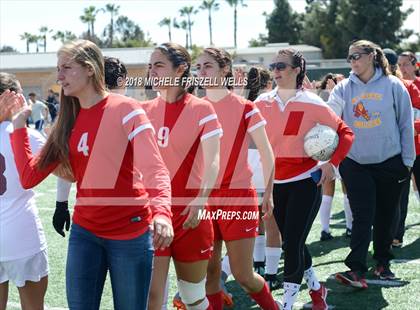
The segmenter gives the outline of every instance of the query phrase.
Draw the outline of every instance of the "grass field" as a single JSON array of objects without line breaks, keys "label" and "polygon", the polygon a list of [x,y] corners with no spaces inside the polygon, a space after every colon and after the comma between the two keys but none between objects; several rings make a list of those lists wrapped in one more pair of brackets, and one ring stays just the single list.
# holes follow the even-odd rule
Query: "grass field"
[{"label": "grass field", "polygon": [[[356,309],[360,310],[369,309],[388,309],[407,310],[420,309],[420,207],[415,197],[411,194],[407,223],[407,228],[403,248],[394,250],[396,260],[391,269],[397,274],[398,280],[384,282],[376,281],[370,272],[368,276],[369,289],[364,291],[356,291],[338,284],[331,277],[336,271],[342,271],[346,269],[343,260],[348,252],[348,240],[343,237],[345,226],[341,191],[338,187],[334,201],[332,221],[332,233],[335,237],[332,241],[319,242],[320,229],[319,218],[316,219],[307,243],[313,256],[314,266],[321,281],[326,283],[328,290],[328,303],[331,309]],[[55,179],[50,177],[36,189],[37,197],[37,203],[48,241],[50,269],[48,290],[46,297],[46,309],[62,309],[67,307],[65,292],[65,265],[67,249],[68,233],[64,239],[54,231],[51,221],[55,205]],[[257,305],[245,294],[232,278],[229,278],[227,287],[234,296],[235,309],[258,309]],[[310,299],[306,285],[302,285],[295,309],[310,309]],[[113,309],[111,289],[107,280],[102,299],[101,309]],[[9,309],[20,309],[17,289],[11,286],[9,297]],[[170,278],[170,297],[172,297],[177,288],[173,270],[171,267]],[[274,291],[275,298],[281,298],[282,290]],[[370,264],[372,267],[374,261],[370,260]],[[70,196],[74,197],[74,190]],[[169,302],[168,309],[172,308]],[[72,204],[75,199],[71,199]]]}]

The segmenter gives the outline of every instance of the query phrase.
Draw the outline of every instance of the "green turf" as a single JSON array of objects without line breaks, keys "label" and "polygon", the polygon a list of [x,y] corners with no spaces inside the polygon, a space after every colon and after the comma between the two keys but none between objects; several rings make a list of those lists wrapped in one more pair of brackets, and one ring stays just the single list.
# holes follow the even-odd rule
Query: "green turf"
[{"label": "green turf", "polygon": [[[346,268],[343,261],[348,252],[348,240],[343,237],[345,226],[341,191],[338,187],[334,201],[333,214],[331,223],[332,233],[335,237],[332,241],[319,242],[320,229],[319,218],[316,219],[307,243],[312,254],[315,269],[320,280],[326,283],[328,290],[328,304],[337,309],[391,309],[406,310],[420,309],[420,207],[415,197],[411,194],[407,223],[407,230],[404,239],[404,248],[394,250],[396,258],[401,259],[412,260],[405,263],[396,263],[392,265],[392,269],[401,280],[393,283],[399,286],[369,285],[369,290],[361,291],[356,291],[338,284],[329,278],[333,274],[338,271],[344,271]],[[54,231],[51,221],[55,204],[55,179],[50,177],[36,189],[37,195],[37,203],[47,239],[50,265],[49,284],[46,296],[46,304],[48,308],[63,308],[67,307],[65,292],[65,265],[67,250],[68,234],[64,239]],[[234,296],[235,309],[258,309],[254,302],[243,292],[233,279],[229,278],[227,286]],[[111,288],[108,279],[102,297],[101,309],[113,309]],[[307,287],[303,284],[294,309],[304,309],[310,301]],[[10,309],[19,309],[17,292],[16,288],[11,288],[9,297]],[[171,266],[170,279],[170,298],[176,292],[176,283],[173,269]],[[282,290],[274,291],[275,298],[281,299]],[[372,274],[369,274],[368,279],[373,279]],[[373,266],[373,261],[369,260],[370,266]],[[282,272],[282,260],[279,267]],[[168,310],[173,308],[168,303]],[[74,197],[74,190],[70,196]]]}]

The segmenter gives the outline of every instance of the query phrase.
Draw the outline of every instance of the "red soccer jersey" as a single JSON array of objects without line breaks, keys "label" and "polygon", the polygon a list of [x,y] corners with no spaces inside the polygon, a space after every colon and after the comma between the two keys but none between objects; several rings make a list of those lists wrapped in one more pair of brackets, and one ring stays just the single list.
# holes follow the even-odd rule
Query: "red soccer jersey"
[{"label": "red soccer jersey", "polygon": [[266,131],[274,152],[275,160],[275,179],[280,181],[290,179],[298,176],[306,172],[318,164],[316,161],[306,155],[303,147],[303,143],[306,133],[318,123],[332,128],[337,131],[339,138],[339,143],[336,150],[332,156],[330,161],[336,168],[349,151],[351,147],[353,139],[353,133],[349,127],[328,107],[322,99],[309,91],[298,91],[295,97],[289,100],[286,104],[278,102],[276,90],[262,95],[258,98],[256,104],[267,121]]},{"label": "red soccer jersey", "polygon": [[[170,217],[170,188],[168,172],[160,156],[153,133],[153,128],[138,102],[132,99],[114,94],[110,95],[89,109],[81,109],[74,125],[69,142],[70,161],[77,184],[77,199],[73,217],[73,221],[98,236],[111,239],[130,239],[140,235],[148,229],[152,215]],[[30,151],[22,149],[22,145],[18,140],[20,135],[25,135],[24,130],[19,130],[12,134],[12,146],[15,154],[21,154],[16,160],[22,183],[29,187],[36,185],[59,164],[51,165],[48,170],[41,173],[34,167],[35,158],[30,158]]]},{"label": "red soccer jersey", "polygon": [[254,103],[239,96],[232,92],[219,101],[212,103],[223,129],[223,136],[221,140],[220,153],[220,170],[215,188],[226,189],[242,189],[246,190],[252,187],[252,173],[248,163],[248,150],[249,134],[256,129],[267,124],[260,112]]},{"label": "red soccer jersey", "polygon": [[[420,86],[420,79],[417,79],[413,81],[406,80],[402,80],[403,83],[407,89],[409,93],[411,101],[413,108],[418,109],[420,109],[420,89],[416,86],[415,82],[418,81],[419,88]],[[415,147],[416,151],[416,155],[420,155],[420,148],[419,137],[420,137],[418,134],[414,136]]]},{"label": "red soccer jersey", "polygon": [[203,156],[200,144],[204,140],[216,135],[221,136],[223,132],[219,123],[218,118],[211,104],[190,94],[187,94],[179,100],[173,103],[167,103],[160,97],[142,104],[155,129],[157,139],[157,143],[165,163],[170,173],[171,179],[173,201],[173,205],[183,206],[187,205],[192,198],[197,196],[200,188],[203,175]]}]

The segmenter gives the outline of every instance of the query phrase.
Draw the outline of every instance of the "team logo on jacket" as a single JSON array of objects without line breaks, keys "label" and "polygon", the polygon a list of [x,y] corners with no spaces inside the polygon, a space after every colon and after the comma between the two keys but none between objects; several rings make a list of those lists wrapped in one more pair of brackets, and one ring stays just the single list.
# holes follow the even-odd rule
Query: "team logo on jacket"
[{"label": "team logo on jacket", "polygon": [[368,106],[367,102],[372,101],[379,101],[383,98],[381,94],[373,93],[366,93],[352,99],[354,117],[356,118],[353,123],[356,128],[365,128],[367,129],[376,127],[382,124],[381,123],[380,112],[371,112],[370,109],[368,111],[367,106]]}]

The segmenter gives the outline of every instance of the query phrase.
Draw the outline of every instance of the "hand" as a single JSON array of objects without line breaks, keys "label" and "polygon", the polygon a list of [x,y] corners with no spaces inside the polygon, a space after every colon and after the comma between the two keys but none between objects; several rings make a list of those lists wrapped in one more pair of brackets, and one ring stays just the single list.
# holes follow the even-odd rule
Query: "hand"
[{"label": "hand", "polygon": [[321,178],[317,185],[321,185],[327,182],[331,181],[335,179],[335,173],[334,168],[332,164],[328,162],[321,165],[319,168],[320,169],[322,173]]},{"label": "hand", "polygon": [[151,227],[151,231],[153,235],[153,243],[154,249],[159,249],[163,250],[167,247],[169,246],[173,239],[174,235],[174,233],[172,225],[170,221],[166,217],[160,216],[156,216],[153,220]]},{"label": "hand", "polygon": [[58,234],[62,235],[65,238],[64,227],[65,226],[66,231],[69,231],[70,225],[70,213],[68,209],[68,203],[67,201],[63,202],[58,202],[57,200],[56,204],[56,208],[53,217],[53,221],[52,221],[54,228]]},{"label": "hand", "polygon": [[17,105],[16,105],[14,110],[19,112],[16,113],[16,115],[13,111],[14,116],[13,117],[13,125],[14,129],[26,128],[26,122],[29,117],[31,114],[31,107],[28,106],[24,97],[22,94],[18,94],[19,98],[17,101]]},{"label": "hand", "polygon": [[22,100],[20,95],[13,92],[9,90],[5,90],[0,96],[0,122],[2,122],[8,119],[15,113],[22,108]]},{"label": "hand", "polygon": [[262,204],[262,211],[264,214],[262,217],[263,220],[266,220],[272,216],[273,212],[273,203],[272,192],[267,192],[267,190],[264,194]]},{"label": "hand", "polygon": [[204,210],[204,206],[202,198],[198,197],[197,197],[182,211],[181,215],[185,215],[188,214],[187,218],[186,219],[183,224],[183,228],[186,229],[193,229],[197,227],[199,225],[200,221],[199,217],[200,210]]}]

